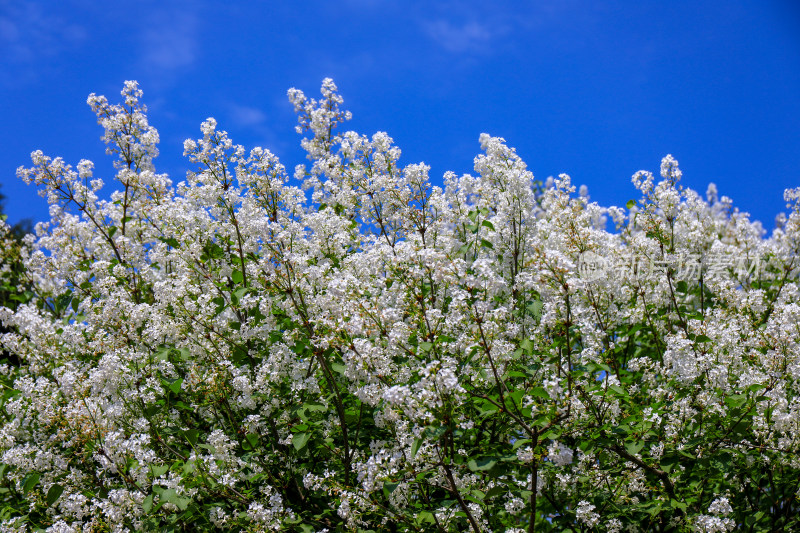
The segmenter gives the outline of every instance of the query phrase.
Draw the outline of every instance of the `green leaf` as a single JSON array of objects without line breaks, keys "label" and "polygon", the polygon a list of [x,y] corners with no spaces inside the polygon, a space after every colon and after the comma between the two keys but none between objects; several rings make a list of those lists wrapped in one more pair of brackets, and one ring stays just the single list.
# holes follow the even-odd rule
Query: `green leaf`
[{"label": "green leaf", "polygon": [[145,499],[142,504],[142,510],[143,510],[145,514],[149,514],[152,508],[153,504],[154,495],[151,493]]},{"label": "green leaf", "polygon": [[152,465],[150,467],[153,478],[157,478],[160,477],[170,470],[170,465]]},{"label": "green leaf", "polygon": [[155,355],[155,359],[161,361],[167,361],[169,357],[169,355],[173,348],[168,346],[167,346],[160,349],[159,350]]},{"label": "green leaf", "polygon": [[516,439],[513,444],[512,446],[512,450],[515,451],[520,447],[523,445],[528,444],[532,441],[531,440],[526,438],[522,438],[520,439]]},{"label": "green leaf", "polygon": [[489,470],[495,466],[498,462],[496,457],[490,457],[477,460],[469,460],[467,464],[468,468],[473,471],[484,471]]},{"label": "green leaf", "polygon": [[55,304],[56,308],[59,313],[67,308],[71,302],[72,298],[72,293],[68,291],[61,295],[56,299]]},{"label": "green leaf", "polygon": [[447,426],[430,426],[425,429],[423,435],[425,438],[432,439],[437,439],[444,435],[448,429]]},{"label": "green leaf", "polygon": [[173,381],[166,381],[165,383],[167,387],[172,393],[178,395],[181,391],[181,387],[183,380],[182,378],[178,378]]},{"label": "green leaf", "polygon": [[633,337],[638,331],[642,329],[642,324],[635,324],[628,329],[627,334],[628,337]]},{"label": "green leaf", "polygon": [[637,203],[636,200],[630,199],[626,204],[627,209],[632,209],[636,204]]},{"label": "green leaf", "polygon": [[[528,312],[529,312],[538,320],[541,318],[543,306],[543,302],[540,300],[533,300],[527,304],[526,308]],[[532,348],[529,352],[530,353],[532,352]],[[530,342],[527,338],[526,341]]]},{"label": "green leaf", "polygon": [[259,441],[259,435],[252,433],[247,434],[243,443],[243,448],[248,451],[250,450],[254,450],[257,448]]},{"label": "green leaf", "polygon": [[192,446],[196,445],[198,441],[199,431],[196,429],[191,429],[183,432],[183,435]]},{"label": "green leaf", "polygon": [[742,394],[736,394],[726,397],[725,401],[730,407],[734,408],[741,407],[747,400],[747,396]]},{"label": "green leaf", "polygon": [[169,246],[173,248],[179,248],[179,242],[174,237],[171,237],[167,238],[161,238],[160,240]]},{"label": "green leaf", "polygon": [[176,489],[169,488],[163,491],[160,497],[162,501],[176,505],[181,511],[185,510],[191,502],[191,499],[178,496]]},{"label": "green leaf", "polygon": [[506,401],[511,400],[511,407],[514,408],[514,406],[519,404],[525,394],[524,390],[519,389],[512,392],[506,396]]},{"label": "green leaf", "polygon": [[479,417],[485,417],[491,415],[497,412],[500,408],[496,405],[488,401],[484,401],[477,406],[480,410]]},{"label": "green leaf", "polygon": [[424,523],[431,524],[435,524],[435,517],[431,512],[427,511],[422,511],[417,514],[416,523],[420,525]]},{"label": "green leaf", "polygon": [[644,442],[627,442],[625,445],[626,451],[632,455],[635,455],[639,453],[644,446]]},{"label": "green leaf", "polygon": [[550,395],[547,392],[544,388],[540,387],[535,387],[531,393],[532,396],[540,397],[546,399],[551,399]]},{"label": "green leaf", "polygon": [[464,498],[465,500],[480,504],[482,503],[485,496],[485,494],[478,490],[472,490],[469,495]]},{"label": "green leaf", "polygon": [[46,497],[46,502],[48,506],[51,506],[57,501],[64,491],[64,487],[58,484],[53,484],[48,491]]},{"label": "green leaf", "polygon": [[482,221],[481,225],[490,229],[494,231],[495,229],[492,223],[488,220],[483,220],[485,221]]},{"label": "green leaf", "polygon": [[293,447],[298,451],[302,450],[307,444],[310,437],[310,433],[298,433],[293,435],[292,442]]},{"label": "green leaf", "polygon": [[416,439],[415,439],[412,445],[411,452],[411,458],[413,459],[416,455],[422,443],[422,439],[418,438]]},{"label": "green leaf", "polygon": [[28,475],[25,479],[23,485],[23,493],[26,494],[30,492],[37,484],[40,478],[40,474],[35,472]]},{"label": "green leaf", "polygon": [[232,297],[235,297],[238,301],[242,299],[242,297],[246,295],[249,289],[245,287],[241,287],[232,293]]},{"label": "green leaf", "polygon": [[490,499],[499,496],[503,495],[507,492],[508,488],[502,485],[498,485],[489,490],[486,494],[484,499]]},{"label": "green leaf", "polygon": [[303,404],[304,408],[308,411],[312,411],[323,412],[329,410],[326,406],[322,404],[317,402],[310,401]]},{"label": "green leaf", "polygon": [[676,456],[664,456],[659,462],[661,469],[669,474],[675,466],[682,461]]},{"label": "green leaf", "polygon": [[534,348],[534,344],[533,343],[530,339],[526,338],[521,341],[519,346],[529,355],[533,353]]},{"label": "green leaf", "polygon": [[234,283],[238,284],[242,283],[244,278],[243,275],[242,271],[238,270],[234,270],[231,275],[231,278]]},{"label": "green leaf", "polygon": [[750,517],[746,521],[750,524],[755,524],[761,520],[764,516],[766,514],[762,511],[757,511]]},{"label": "green leaf", "polygon": [[619,386],[617,385],[610,385],[609,384],[608,389],[621,396],[627,396],[627,392]]},{"label": "green leaf", "polygon": [[[233,355],[232,360],[238,367],[247,363],[250,361],[248,349],[244,346],[236,346],[233,351]],[[238,324],[237,330],[241,327],[241,323],[235,322],[237,323],[231,323],[231,325]]]},{"label": "green leaf", "polygon": [[113,238],[118,229],[116,226],[110,226],[108,229],[108,236],[109,238]]}]

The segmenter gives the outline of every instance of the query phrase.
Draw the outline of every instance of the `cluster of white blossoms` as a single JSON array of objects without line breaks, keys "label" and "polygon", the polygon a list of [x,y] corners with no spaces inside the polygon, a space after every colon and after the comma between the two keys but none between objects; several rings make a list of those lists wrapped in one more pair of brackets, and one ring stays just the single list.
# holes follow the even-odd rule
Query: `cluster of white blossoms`
[{"label": "cluster of white blossoms", "polygon": [[733,519],[724,517],[734,511],[726,497],[722,497],[713,501],[709,507],[708,511],[711,515],[701,515],[696,518],[695,526],[697,530],[706,533],[724,533],[735,530],[737,524]]},{"label": "cluster of white blossoms", "polygon": [[[659,178],[641,171],[632,178],[642,197],[625,208],[598,206],[565,175],[541,183],[503,139],[481,134],[474,175],[445,174],[443,188],[431,185],[426,164],[399,165],[400,151],[385,132],[369,137],[339,128],[349,117],[333,82],[325,79],[320,100],[290,90],[310,164],[296,166],[292,177],[268,149],[239,147],[211,117],[201,125],[202,138],[183,144],[192,169],[178,184],[154,169],[159,134],[149,125],[136,82],[125,82],[122,106],[89,96],[116,166],[117,189],[106,196],[88,160],[73,167],[36,151],[19,176],[38,185],[51,205],[52,221],[39,224],[21,255],[30,294],[14,308],[1,307],[2,345],[15,357],[4,365],[0,459],[6,506],[0,530],[101,531],[233,529],[251,531],[528,531],[561,529],[610,531],[685,530],[726,531],[743,524],[758,531],[797,526],[800,464],[800,188],[785,193],[792,210],[767,239],[763,228],[710,188],[706,199],[681,185],[677,160],[666,156]],[[759,269],[700,268],[688,279],[672,268],[607,270],[581,276],[580,261],[588,252],[612,265],[724,254],[759,262]]]}]

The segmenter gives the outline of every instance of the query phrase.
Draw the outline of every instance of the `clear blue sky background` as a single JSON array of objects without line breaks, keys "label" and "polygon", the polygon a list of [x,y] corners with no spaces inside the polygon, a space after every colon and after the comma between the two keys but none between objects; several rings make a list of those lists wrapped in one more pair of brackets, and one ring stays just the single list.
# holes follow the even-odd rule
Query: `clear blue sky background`
[{"label": "clear blue sky background", "polygon": [[152,123],[161,133],[159,169],[180,182],[189,166],[182,156],[182,140],[200,136],[199,123],[211,115],[241,145],[263,145],[279,155],[288,169],[303,161],[286,90],[294,86],[316,96],[324,76],[335,79],[354,118],[347,126],[363,133],[388,131],[403,151],[402,164],[426,161],[437,184],[446,170],[471,173],[481,131],[507,138],[539,179],[566,171],[577,184],[587,184],[592,198],[604,205],[622,205],[636,195],[629,177],[640,168],[657,171],[661,157],[670,152],[680,161],[686,185],[703,192],[711,180],[742,209],[771,228],[775,214],[785,209],[783,189],[800,185],[800,2],[789,0],[717,0],[401,2],[388,0],[238,2],[229,7],[209,0],[129,2],[0,0],[0,180],[10,221],[48,219],[46,203],[14,176],[17,166],[29,164],[29,153],[36,148],[75,164],[82,158],[94,159],[99,175],[111,184],[112,168],[99,137],[102,133],[85,101],[92,91],[116,101],[124,79],[139,80]]}]

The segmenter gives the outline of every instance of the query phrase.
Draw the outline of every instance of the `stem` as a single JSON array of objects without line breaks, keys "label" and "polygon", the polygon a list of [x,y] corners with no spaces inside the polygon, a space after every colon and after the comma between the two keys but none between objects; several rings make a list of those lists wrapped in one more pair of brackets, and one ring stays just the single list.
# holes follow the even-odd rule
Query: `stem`
[{"label": "stem", "polygon": [[[531,468],[532,474],[530,503],[531,509],[528,529],[528,533],[535,533],[535,527],[537,508],[538,466],[538,461],[534,453],[534,456]],[[534,451],[538,443],[538,438],[533,440],[532,444],[533,444],[532,448]]]},{"label": "stem", "polygon": [[465,502],[458,491],[456,484],[449,466],[446,462],[442,461],[442,465],[446,476],[450,485],[450,490],[456,498],[462,510],[466,515],[470,523],[472,528],[475,533],[480,533],[480,528]]},{"label": "stem", "polygon": [[676,499],[673,485],[667,473],[646,463],[640,459],[629,453],[624,449],[617,445],[613,445],[608,449],[623,458],[633,463],[647,471],[657,476],[662,482],[670,498]]}]

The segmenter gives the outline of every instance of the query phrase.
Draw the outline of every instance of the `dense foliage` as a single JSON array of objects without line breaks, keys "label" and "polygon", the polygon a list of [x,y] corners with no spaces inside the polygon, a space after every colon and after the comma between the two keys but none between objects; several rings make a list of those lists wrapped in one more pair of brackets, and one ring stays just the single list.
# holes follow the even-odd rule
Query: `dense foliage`
[{"label": "dense foliage", "polygon": [[292,179],[275,156],[261,147],[246,152],[210,119],[201,124],[202,138],[183,145],[193,170],[177,185],[154,169],[159,134],[148,123],[136,82],[126,82],[119,106],[92,94],[89,99],[116,165],[116,190],[103,200],[91,161],[72,167],[37,151],[19,176],[40,186],[50,202],[52,218],[20,252],[32,290],[25,304],[1,309],[3,344],[22,364],[3,368],[2,467],[7,481],[2,531],[200,531],[218,528],[251,531],[730,531],[786,531],[800,527],[800,346],[800,188],[785,193],[792,211],[769,237],[710,185],[706,199],[680,185],[679,165],[669,155],[662,161],[660,181],[646,171],[633,176],[641,197],[624,208],[601,208],[565,176],[539,183],[503,139],[482,135],[474,175],[445,174],[443,188],[430,185],[425,164],[399,165],[400,152],[384,132],[368,137],[339,128],[349,117],[331,80],[324,80],[320,100],[289,90],[310,164],[297,166]]}]

